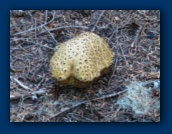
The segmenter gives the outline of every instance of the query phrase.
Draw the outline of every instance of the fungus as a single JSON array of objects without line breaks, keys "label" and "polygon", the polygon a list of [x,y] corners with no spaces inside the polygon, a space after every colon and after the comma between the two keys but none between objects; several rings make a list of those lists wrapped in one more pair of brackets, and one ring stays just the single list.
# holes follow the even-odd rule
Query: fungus
[{"label": "fungus", "polygon": [[113,59],[114,53],[104,39],[97,35],[93,33],[89,32],[85,32],[80,34],[74,38],[60,44],[56,47],[56,51],[50,61],[50,64],[53,77],[63,84],[70,85],[78,87],[82,87],[100,77],[103,72],[108,68],[109,68],[113,61]]}]

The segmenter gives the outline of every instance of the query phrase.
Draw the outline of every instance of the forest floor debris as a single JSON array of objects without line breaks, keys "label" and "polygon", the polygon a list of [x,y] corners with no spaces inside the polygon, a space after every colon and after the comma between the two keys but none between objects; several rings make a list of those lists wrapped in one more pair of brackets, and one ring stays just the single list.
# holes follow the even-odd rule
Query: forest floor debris
[{"label": "forest floor debris", "polygon": [[[13,122],[74,122],[160,122],[160,63],[160,10],[11,10],[10,13],[10,121]],[[105,39],[113,50],[115,52],[114,63],[110,72],[99,80],[96,84],[84,89],[79,89],[60,86],[52,77],[50,71],[49,62],[54,52],[54,48],[60,43],[74,37],[78,34],[87,31],[91,31],[99,35]],[[149,97],[149,102],[151,109],[144,111],[146,107],[142,106],[143,110],[138,111],[132,107],[136,104],[140,104],[144,99],[135,103],[130,93],[134,93],[138,98],[145,95]],[[138,88],[134,87],[139,83],[144,83],[147,87]],[[138,93],[143,88],[149,92],[144,92],[145,94]],[[136,90],[128,90],[132,85]],[[125,102],[131,102],[127,105],[120,105]],[[151,104],[155,104],[156,108],[151,106]]]}]

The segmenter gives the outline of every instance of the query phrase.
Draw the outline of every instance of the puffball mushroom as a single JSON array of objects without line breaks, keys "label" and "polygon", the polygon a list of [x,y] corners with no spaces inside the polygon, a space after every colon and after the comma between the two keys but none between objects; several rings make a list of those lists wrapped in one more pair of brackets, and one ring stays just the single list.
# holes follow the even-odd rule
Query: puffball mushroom
[{"label": "puffball mushroom", "polygon": [[108,68],[109,68],[113,61],[113,59],[114,53],[104,39],[97,35],[93,33],[89,32],[84,32],[73,38],[65,42],[60,44],[56,47],[56,51],[50,61],[50,64],[53,77],[58,81],[66,85],[69,85],[77,87],[82,87],[89,84],[93,81],[101,76],[102,72]]}]

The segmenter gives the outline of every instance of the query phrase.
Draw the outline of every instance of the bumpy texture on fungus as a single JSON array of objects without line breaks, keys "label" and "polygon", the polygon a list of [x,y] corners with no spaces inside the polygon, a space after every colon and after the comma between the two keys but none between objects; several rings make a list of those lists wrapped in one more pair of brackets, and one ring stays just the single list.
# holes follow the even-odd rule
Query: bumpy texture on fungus
[{"label": "bumpy texture on fungus", "polygon": [[100,76],[103,70],[107,69],[112,63],[114,54],[113,52],[103,38],[93,33],[89,32],[84,32],[86,33],[82,33],[74,38],[67,41],[58,45],[56,48],[56,52],[55,53],[51,59],[50,64],[53,77],[59,81],[67,85],[70,85],[78,87],[82,86],[92,81]]}]

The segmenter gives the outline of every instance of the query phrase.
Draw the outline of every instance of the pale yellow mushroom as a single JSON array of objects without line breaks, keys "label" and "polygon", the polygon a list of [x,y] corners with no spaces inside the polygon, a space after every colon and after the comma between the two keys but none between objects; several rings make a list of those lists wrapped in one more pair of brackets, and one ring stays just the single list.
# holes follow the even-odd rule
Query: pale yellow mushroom
[{"label": "pale yellow mushroom", "polygon": [[50,61],[50,64],[53,77],[59,81],[66,84],[67,85],[77,86],[78,87],[90,82],[99,77],[100,77],[102,71],[108,68],[112,64],[113,60],[114,53],[104,39],[97,35],[93,33],[89,32],[85,32],[80,34],[74,38],[71,39],[65,42],[60,44],[56,47],[56,51]]}]

